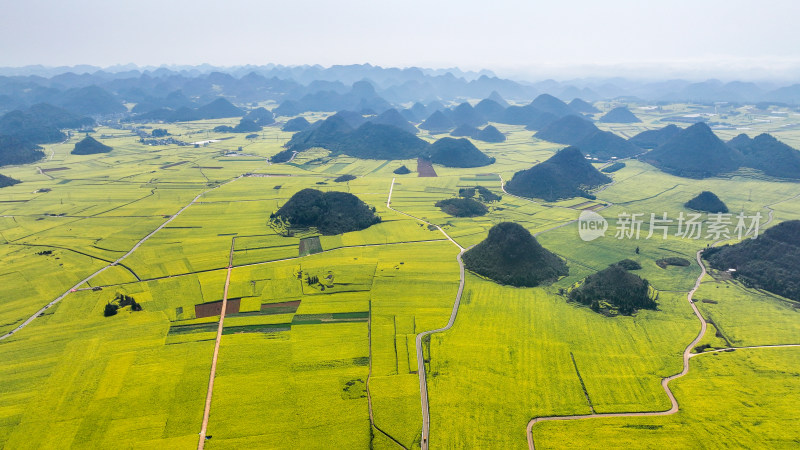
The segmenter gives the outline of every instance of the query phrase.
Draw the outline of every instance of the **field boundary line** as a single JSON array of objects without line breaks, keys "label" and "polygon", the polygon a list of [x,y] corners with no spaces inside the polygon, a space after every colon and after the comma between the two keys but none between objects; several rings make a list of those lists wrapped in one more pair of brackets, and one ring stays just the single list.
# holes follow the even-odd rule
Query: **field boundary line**
[{"label": "field boundary line", "polygon": [[[666,416],[678,413],[679,405],[673,393],[669,387],[669,381],[685,376],[689,371],[689,362],[691,358],[708,353],[730,352],[739,349],[783,348],[800,347],[800,344],[785,344],[723,348],[696,354],[690,353],[693,349],[703,338],[707,330],[707,323],[694,302],[693,296],[700,286],[707,273],[706,267],[702,260],[702,254],[705,249],[696,251],[696,260],[701,269],[701,273],[696,280],[694,287],[687,293],[687,300],[697,318],[700,322],[701,328],[696,338],[683,350],[683,369],[679,373],[663,378],[661,384],[671,403],[671,408],[664,411],[611,413],[597,413],[578,415],[536,417],[530,420],[526,428],[526,436],[529,450],[535,450],[535,445],[532,433],[532,427],[537,423],[545,421],[560,421],[597,418],[640,417]],[[771,206],[799,197],[800,193],[792,197],[765,206],[769,211],[768,220],[761,226],[768,226],[773,220],[773,211]],[[712,247],[724,241],[724,238],[709,245]],[[503,181],[501,176],[501,188],[506,193]],[[609,202],[607,207],[614,204]]]},{"label": "field boundary line", "polygon": [[10,337],[27,326],[46,311],[58,303],[71,293],[77,291],[80,286],[86,283],[109,268],[117,265],[129,256],[150,238],[180,215],[184,211],[194,204],[200,197],[211,191],[241,178],[243,174],[235,178],[199,193],[191,202],[184,206],[159,226],[136,243],[129,251],[113,262],[103,267],[85,278],[50,302],[35,313],[18,326],[4,335],[0,336],[0,341],[4,340]]},{"label": "field boundary line", "polygon": [[366,385],[366,390],[368,402],[368,409],[371,426],[377,430],[395,443],[401,448],[408,450],[405,446],[392,436],[382,429],[375,423],[374,419],[370,387],[370,383],[372,376],[372,368],[373,364],[372,357],[373,353],[372,348],[372,330],[371,326],[372,322],[372,310],[371,299],[369,303],[368,332],[369,358],[369,368]]},{"label": "field boundary line", "polygon": [[532,433],[533,426],[537,423],[547,421],[559,421],[595,418],[636,417],[647,417],[671,415],[679,411],[679,405],[673,393],[669,387],[669,382],[675,379],[680,378],[687,374],[689,370],[689,362],[692,350],[703,338],[707,329],[707,323],[693,301],[693,295],[699,288],[703,279],[707,273],[706,268],[702,261],[703,248],[696,253],[696,259],[701,269],[701,273],[696,280],[694,287],[688,293],[687,300],[696,316],[700,322],[701,328],[697,336],[685,348],[683,354],[683,369],[679,373],[663,378],[661,384],[671,403],[670,409],[662,411],[641,412],[604,413],[577,415],[536,417],[530,420],[526,428],[526,436],[529,450],[535,450],[535,445]]},{"label": "field boundary line", "polygon": [[407,213],[395,209],[391,207],[391,199],[396,178],[392,178],[386,205],[388,209],[412,218],[428,225],[436,227],[442,234],[460,250],[456,258],[459,265],[460,275],[460,281],[459,286],[453,307],[448,323],[443,327],[432,330],[425,331],[417,334],[415,338],[420,388],[420,393],[423,423],[420,446],[422,450],[427,450],[428,446],[430,422],[427,388],[427,383],[422,343],[423,339],[435,333],[439,333],[449,330],[453,326],[456,319],[465,283],[465,270],[462,258],[463,253],[467,250],[459,244],[451,237],[439,226]]}]

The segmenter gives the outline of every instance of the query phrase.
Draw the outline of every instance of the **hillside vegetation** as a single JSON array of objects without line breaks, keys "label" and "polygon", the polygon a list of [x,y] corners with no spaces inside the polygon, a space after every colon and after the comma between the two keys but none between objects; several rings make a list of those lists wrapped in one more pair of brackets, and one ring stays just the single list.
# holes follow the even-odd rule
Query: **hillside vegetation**
[{"label": "hillside vegetation", "polygon": [[665,172],[678,176],[701,179],[733,171],[741,166],[742,158],[741,154],[721,141],[705,123],[699,122],[679,132],[665,143],[640,158]]},{"label": "hillside vegetation", "polygon": [[315,228],[324,235],[332,235],[361,230],[382,221],[375,213],[375,208],[369,206],[353,194],[333,191],[324,193],[316,189],[306,188],[296,193],[276,212],[271,215],[272,220],[284,220],[293,228]]},{"label": "hillside vegetation", "polygon": [[92,137],[87,135],[84,139],[76,143],[73,150],[71,152],[72,154],[81,155],[88,155],[102,153],[107,153],[111,151],[112,147],[103,144]]},{"label": "hillside vegetation", "polygon": [[625,269],[626,264],[614,264],[598,272],[589,276],[577,287],[569,291],[569,299],[591,307],[595,311],[618,312],[624,315],[629,315],[640,309],[656,309],[657,307],[654,294],[651,293],[649,282]]},{"label": "hillside vegetation", "polygon": [[743,156],[743,165],[763,171],[767,175],[784,178],[795,179],[800,179],[800,152],[786,144],[779,141],[771,135],[764,133],[751,139],[745,134],[741,134],[728,142],[728,145],[740,151]]},{"label": "hillside vegetation", "polygon": [[765,290],[800,302],[800,219],[783,222],[768,229],[755,239],[746,239],[739,243],[706,249],[703,254],[713,268],[720,270],[735,269],[733,276],[747,286]]},{"label": "hillside vegetation", "polygon": [[686,207],[695,210],[713,213],[727,213],[728,209],[724,202],[722,202],[717,195],[709,191],[703,191],[685,204]]},{"label": "hillside vegetation", "polygon": [[435,206],[439,208],[446,213],[452,216],[459,217],[472,217],[485,215],[488,211],[488,208],[482,203],[471,198],[451,198],[449,199],[441,200],[435,203]]},{"label": "hillside vegetation", "polygon": [[502,222],[491,228],[486,239],[465,253],[462,258],[467,269],[502,284],[523,287],[534,287],[544,283],[552,282],[568,274],[568,268],[563,260],[540,245],[527,229],[513,222]]},{"label": "hillside vegetation", "polygon": [[0,174],[0,188],[11,186],[20,183],[21,181],[4,175]]},{"label": "hillside vegetation", "polygon": [[450,167],[460,167],[464,168],[485,166],[494,163],[495,159],[484,154],[467,139],[457,139],[445,137],[433,143],[430,148],[430,158],[433,163],[439,164]]},{"label": "hillside vegetation", "polygon": [[642,121],[632,113],[628,108],[624,107],[618,107],[611,110],[600,118],[598,121],[602,123],[639,123]]},{"label": "hillside vegetation", "polygon": [[507,191],[515,195],[526,197],[540,198],[549,201],[555,201],[561,199],[582,196],[591,198],[589,190],[612,181],[609,177],[601,173],[588,162],[579,149],[571,146],[561,150],[547,160],[528,169],[517,172],[506,185]]}]

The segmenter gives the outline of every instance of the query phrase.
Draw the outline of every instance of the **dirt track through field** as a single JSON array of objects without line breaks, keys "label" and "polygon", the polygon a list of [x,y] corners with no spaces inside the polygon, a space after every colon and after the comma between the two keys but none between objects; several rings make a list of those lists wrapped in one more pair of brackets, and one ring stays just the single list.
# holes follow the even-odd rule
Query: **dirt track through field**
[{"label": "dirt track through field", "polygon": [[698,277],[694,286],[687,296],[690,305],[701,325],[700,331],[696,337],[685,349],[683,353],[683,367],[682,371],[676,374],[662,379],[662,386],[670,400],[671,404],[671,409],[664,411],[597,414],[558,416],[538,417],[533,419],[528,423],[526,431],[529,450],[534,450],[535,446],[532,434],[532,427],[537,423],[545,421],[585,419],[592,418],[625,417],[639,417],[662,416],[674,414],[678,411],[679,407],[678,403],[668,385],[670,381],[682,377],[688,373],[689,367],[689,360],[691,357],[691,351],[704,336],[707,328],[707,323],[702,316],[692,299],[694,294],[700,286],[702,279],[706,274],[706,269],[701,259],[702,249],[696,253],[696,259],[701,269],[701,273]]},{"label": "dirt track through field", "polygon": [[[526,430],[526,434],[529,450],[535,450],[535,445],[532,433],[532,427],[537,423],[546,421],[588,419],[592,418],[641,417],[664,416],[675,414],[679,409],[679,405],[673,393],[668,386],[671,381],[686,375],[689,370],[689,362],[691,358],[707,354],[747,349],[791,348],[800,346],[800,344],[785,344],[723,348],[696,354],[691,353],[692,349],[701,341],[707,331],[707,323],[694,302],[693,297],[700,285],[707,272],[706,268],[702,260],[702,249],[696,253],[696,260],[701,269],[701,273],[696,280],[694,287],[688,292],[687,299],[695,315],[700,322],[701,328],[696,338],[688,344],[683,353],[683,368],[681,372],[662,379],[662,386],[671,403],[671,408],[665,411],[593,414],[581,415],[537,417],[529,421]],[[768,219],[761,227],[767,227],[773,220],[773,210],[771,206],[799,197],[800,193],[792,197],[763,207],[769,210]],[[711,244],[712,247],[723,241],[718,241]]]},{"label": "dirt track through field", "polygon": [[454,324],[460,304],[465,282],[465,268],[462,260],[462,256],[466,249],[460,245],[447,234],[441,227],[414,216],[395,209],[391,207],[391,200],[395,179],[393,177],[387,201],[387,208],[431,226],[435,227],[451,242],[458,247],[460,251],[457,256],[457,261],[459,265],[460,275],[460,282],[453,308],[448,323],[444,327],[419,333],[416,337],[416,346],[422,413],[423,423],[421,441],[420,445],[422,450],[428,450],[429,433],[430,423],[426,376],[422,343],[424,338],[433,334],[449,330]]},{"label": "dirt track through field", "polygon": [[126,253],[118,259],[83,279],[71,288],[46,305],[14,329],[0,337],[0,341],[8,338],[28,325],[50,308],[58,303],[71,293],[77,291],[80,286],[92,279],[109,268],[119,264],[139,248],[143,244],[154,235],[169,224],[183,212],[191,206],[206,193],[239,179],[241,175],[240,176],[200,193],[189,203],[183,207],[158,227],[139,241]]},{"label": "dirt track through field", "polygon": [[207,428],[210,412],[217,363],[220,343],[221,341],[227,305],[228,292],[230,283],[231,273],[233,268],[232,264],[235,244],[235,236],[232,239],[226,278],[223,294],[220,316],[211,365],[209,381],[203,419],[200,434],[199,432],[198,450],[203,450],[206,439]]}]

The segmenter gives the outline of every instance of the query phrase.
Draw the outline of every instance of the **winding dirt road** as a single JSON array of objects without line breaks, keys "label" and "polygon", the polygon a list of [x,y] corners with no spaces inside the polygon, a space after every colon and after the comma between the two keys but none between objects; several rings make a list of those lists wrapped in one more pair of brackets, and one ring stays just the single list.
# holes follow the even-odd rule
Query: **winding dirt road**
[{"label": "winding dirt road", "polygon": [[391,207],[391,200],[395,179],[393,177],[387,201],[387,208],[428,225],[436,227],[446,238],[459,248],[460,252],[457,256],[457,261],[459,265],[460,275],[460,282],[453,308],[448,323],[444,327],[419,333],[416,337],[416,345],[418,369],[423,423],[421,441],[420,445],[422,450],[428,450],[429,431],[430,423],[426,376],[423,351],[423,339],[435,333],[443,332],[448,330],[453,326],[456,319],[465,283],[465,268],[462,260],[462,256],[466,249],[460,245],[454,240],[439,226],[426,221],[422,219],[395,209]]},{"label": "winding dirt road", "polygon": [[580,415],[537,417],[528,422],[526,433],[529,450],[534,450],[535,446],[532,433],[532,427],[537,423],[545,421],[568,420],[600,418],[627,417],[646,417],[671,415],[679,411],[679,405],[673,393],[668,386],[670,382],[687,374],[689,370],[689,362],[691,358],[707,354],[747,349],[785,348],[800,347],[800,344],[783,344],[724,348],[695,354],[690,353],[705,335],[707,328],[707,323],[694,302],[692,297],[699,287],[707,272],[701,257],[703,250],[699,250],[696,254],[696,259],[702,271],[691,291],[687,294],[687,299],[693,311],[700,322],[701,328],[697,336],[685,349],[683,353],[683,368],[681,372],[662,379],[661,384],[671,403],[671,408],[664,411],[617,413],[607,413]]},{"label": "winding dirt road", "polygon": [[701,259],[702,249],[696,253],[696,259],[702,271],[691,291],[687,294],[687,299],[696,316],[700,320],[701,328],[697,336],[685,349],[683,353],[683,367],[682,371],[676,374],[662,379],[662,386],[670,400],[671,404],[671,408],[665,411],[645,412],[615,413],[560,416],[537,417],[528,422],[526,431],[529,450],[534,450],[535,446],[532,434],[532,427],[537,423],[545,421],[566,420],[597,418],[624,417],[642,417],[671,415],[678,411],[679,407],[678,403],[668,385],[670,381],[681,377],[687,374],[689,370],[689,360],[691,357],[691,351],[703,337],[707,328],[707,323],[702,316],[693,301],[692,297],[699,287],[707,272],[705,267]]}]

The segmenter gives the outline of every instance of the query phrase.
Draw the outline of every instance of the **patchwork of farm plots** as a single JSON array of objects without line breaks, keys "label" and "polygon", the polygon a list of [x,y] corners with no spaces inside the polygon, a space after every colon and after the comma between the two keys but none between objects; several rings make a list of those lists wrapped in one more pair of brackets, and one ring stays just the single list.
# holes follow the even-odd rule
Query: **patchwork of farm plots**
[{"label": "patchwork of farm plots", "polygon": [[[185,142],[216,141],[196,146],[144,146],[131,131],[99,127],[97,135],[115,151],[87,157],[68,154],[77,138],[45,148],[48,158],[30,165],[3,168],[3,173],[24,182],[0,191],[0,334],[6,334],[63,293],[68,295],[0,344],[0,447],[95,447],[196,448],[230,256],[232,268],[208,427],[207,448],[419,448],[422,429],[416,334],[446,325],[459,287],[458,249],[446,236],[466,248],[481,242],[495,223],[514,220],[536,234],[541,244],[567,260],[571,274],[546,288],[503,287],[468,272],[455,327],[422,341],[431,417],[430,444],[433,448],[526,448],[525,426],[531,417],[616,412],[658,411],[670,408],[660,380],[681,370],[681,353],[701,328],[685,298],[701,271],[694,261],[695,252],[717,240],[675,238],[676,224],[669,225],[669,239],[645,239],[650,227],[645,220],[640,240],[615,238],[621,212],[679,216],[686,201],[703,189],[718,192],[732,210],[761,215],[762,226],[800,217],[800,186],[747,172],[701,181],[669,176],[646,164],[630,160],[595,200],[571,199],[553,204],[505,195],[501,185],[517,171],[549,158],[560,146],[534,139],[521,126],[497,125],[510,138],[501,144],[475,144],[498,162],[475,170],[435,166],[437,177],[392,174],[401,165],[416,169],[416,161],[364,161],[316,149],[299,154],[291,163],[271,165],[268,160],[292,136],[269,126],[255,139],[208,131],[233,120],[217,120],[166,126]],[[692,446],[690,435],[725,445],[788,446],[800,438],[788,421],[796,419],[798,353],[797,349],[751,349],[692,357],[690,374],[673,385],[682,410],[674,416],[545,422],[533,428],[537,448],[620,446]],[[700,346],[717,348],[800,343],[800,310],[796,303],[742,285],[712,270],[695,295],[696,304],[711,326]],[[351,192],[374,208],[383,221],[365,230],[328,237],[303,229],[289,236],[270,226],[269,217],[296,192],[306,187]],[[636,260],[659,294],[659,310],[609,318],[567,301],[558,291],[625,257]],[[463,218],[448,216],[433,204],[477,185],[502,196],[483,217]],[[672,111],[636,110],[643,124],[600,126],[626,136],[662,125],[663,117],[697,111],[693,105],[672,105]],[[579,238],[576,218],[588,208],[609,220],[607,236],[587,243]],[[795,130],[780,123],[746,122],[746,113],[731,118],[751,133],[770,131],[792,146],[800,143]],[[143,308],[104,318],[104,307],[119,293],[132,296]],[[655,261],[672,255],[687,258],[692,265],[660,267]],[[334,177],[352,173],[357,179],[337,184]]]}]

